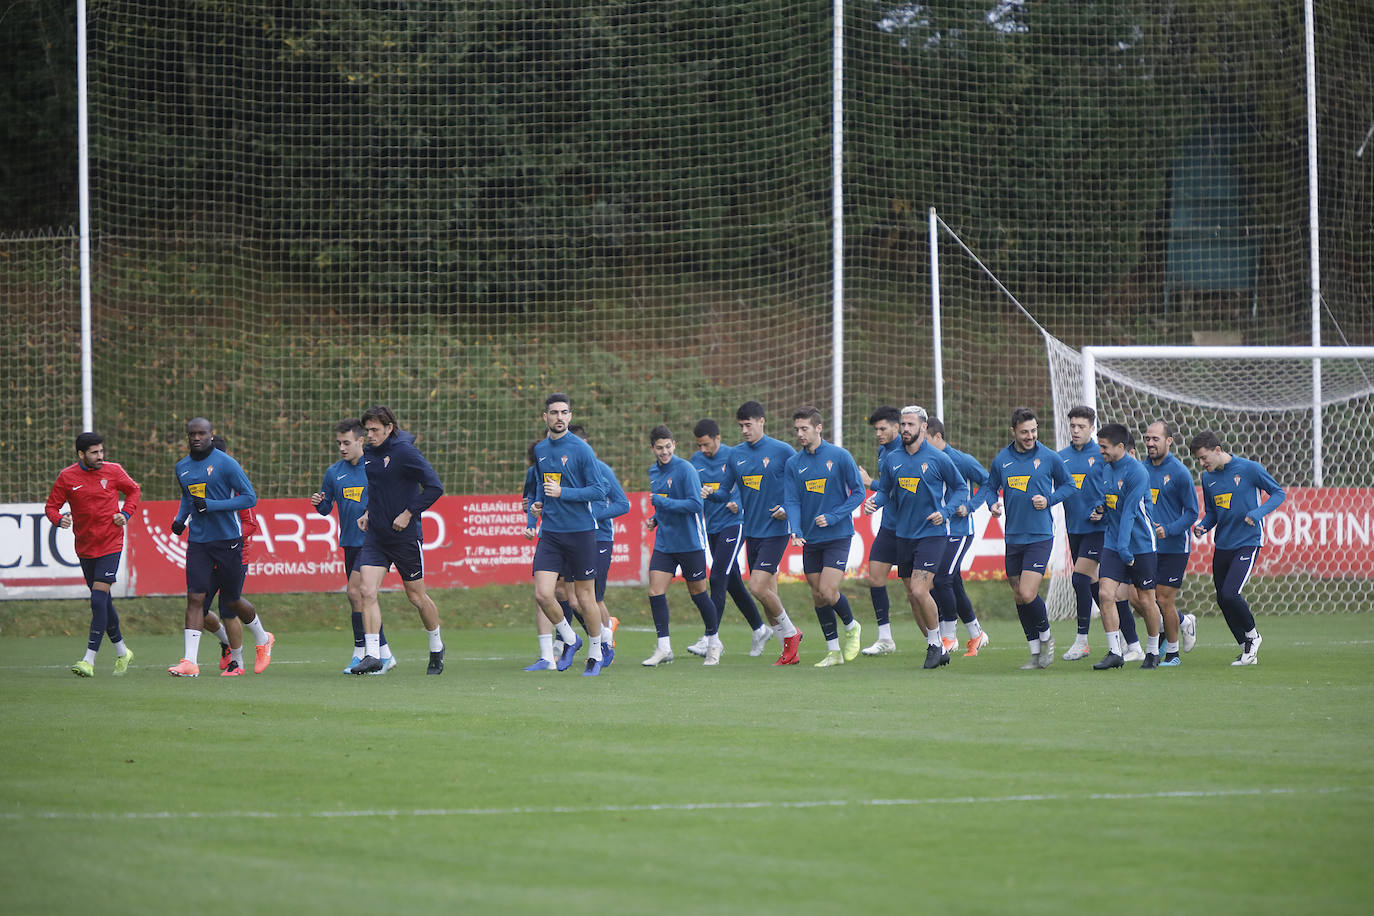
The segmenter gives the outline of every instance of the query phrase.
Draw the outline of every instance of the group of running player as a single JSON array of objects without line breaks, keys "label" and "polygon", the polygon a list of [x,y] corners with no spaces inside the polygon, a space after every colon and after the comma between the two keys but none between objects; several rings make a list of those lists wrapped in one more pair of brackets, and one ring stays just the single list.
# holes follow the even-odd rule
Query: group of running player
[{"label": "group of running player", "polygon": [[[920,407],[880,407],[869,417],[878,445],[876,478],[860,467],[848,451],[825,440],[819,409],[801,406],[791,416],[798,448],[766,435],[764,406],[751,400],[735,411],[742,441],[725,446],[717,421],[702,418],[693,429],[698,451],[684,461],[668,426],[655,426],[648,435],[655,460],[648,474],[654,544],[649,565],[649,601],[658,640],[644,667],[672,662],[667,587],[680,572],[703,620],[704,635],[687,650],[718,666],[724,648],[718,630],[728,593],[752,629],[750,656],[761,656],[773,637],[782,644],[775,666],[798,665],[802,633],[778,598],[778,570],[788,543],[797,546],[826,648],[816,668],[895,653],[886,583],[894,566],[926,644],[925,669],[949,664],[959,620],[967,627],[964,657],[976,656],[989,641],[964,590],[961,568],[973,538],[973,512],[984,505],[1003,520],[1007,575],[1031,656],[1022,669],[1047,669],[1056,656],[1047,610],[1039,591],[1054,541],[1052,506],[1062,502],[1074,566],[1078,635],[1064,660],[1087,658],[1092,605],[1098,604],[1108,650],[1093,668],[1177,666],[1196,638],[1196,619],[1175,606],[1193,537],[1217,528],[1212,568],[1218,604],[1241,650],[1233,665],[1255,665],[1261,640],[1242,590],[1262,544],[1263,516],[1281,504],[1285,493],[1259,464],[1227,453],[1213,431],[1197,433],[1187,447],[1202,469],[1202,516],[1191,475],[1172,452],[1173,430],[1162,420],[1145,429],[1146,461],[1136,460],[1133,435],[1123,424],[1105,424],[1093,435],[1096,414],[1084,405],[1069,411],[1070,445],[1057,452],[1039,443],[1037,416],[1024,406],[1011,413],[1011,441],[987,467],[947,443],[944,426]],[[597,676],[613,662],[617,622],[604,603],[616,519],[630,508],[616,475],[572,422],[571,397],[556,392],[544,399],[545,436],[531,444],[524,493],[527,538],[537,538],[532,567],[540,655],[526,671],[567,670],[585,644],[584,676]],[[382,628],[378,589],[393,565],[429,636],[428,674],[442,674],[445,652],[437,610],[425,587],[420,518],[443,492],[440,479],[386,406],[375,407],[334,427],[340,456],[310,500],[322,516],[336,508],[356,647],[345,674],[384,674],[397,664]],[[196,678],[200,635],[207,630],[221,641],[221,676],[243,675],[242,632],[246,625],[256,638],[255,673],[266,670],[276,641],[242,593],[257,494],[206,418],[187,422],[188,454],[175,463],[181,498],[172,533],[188,531],[184,655],[169,674]],[[71,671],[89,678],[105,635],[116,651],[114,674],[124,675],[131,660],[110,595],[123,545],[123,529],[139,504],[140,488],[119,464],[105,460],[101,437],[86,431],[76,439],[77,462],[61,472],[46,502],[51,523],[75,529],[76,549],[92,597],[88,650]],[[848,565],[855,510],[882,514],[868,561],[868,584],[878,632],[875,643],[861,647],[861,627],[840,587]],[[1136,635],[1131,609],[1145,621],[1147,640],[1143,650]],[[572,629],[571,616],[580,617],[587,641]],[[742,549],[749,567],[747,586],[738,563]],[[208,611],[217,594],[220,614]]]}]

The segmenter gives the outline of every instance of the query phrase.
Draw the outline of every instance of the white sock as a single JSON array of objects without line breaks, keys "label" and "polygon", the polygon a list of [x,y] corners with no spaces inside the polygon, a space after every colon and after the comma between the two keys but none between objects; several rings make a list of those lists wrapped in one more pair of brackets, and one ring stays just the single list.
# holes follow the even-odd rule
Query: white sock
[{"label": "white sock", "polygon": [[243,667],[243,650],[241,646],[239,649],[231,649],[231,656],[232,660],[238,663],[240,667]]},{"label": "white sock", "polygon": [[254,637],[256,645],[265,645],[269,640],[269,635],[263,626],[260,615],[254,617],[252,622],[246,624]]},{"label": "white sock", "polygon": [[595,636],[589,636],[588,656],[590,659],[598,661],[602,659],[602,636],[599,634]]},{"label": "white sock", "polygon": [[95,663],[97,655],[96,651],[94,650],[87,649],[84,656],[84,661],[91,664]]},{"label": "white sock", "polygon": [[229,640],[226,628],[221,624],[218,630],[212,634],[216,637],[222,646],[229,646]]},{"label": "white sock", "polygon": [[957,621],[952,620],[948,621],[942,620],[939,623],[939,634],[942,639],[947,638],[953,640],[956,635],[956,627]]},{"label": "white sock", "polygon": [[1253,640],[1259,636],[1258,632],[1256,628],[1251,629],[1244,634],[1246,640]]},{"label": "white sock", "polygon": [[1028,644],[1030,651],[1033,655],[1038,655],[1041,650],[1041,643],[1040,639],[1037,638],[1028,640]]},{"label": "white sock", "polygon": [[555,630],[558,635],[567,646],[575,645],[577,641],[576,635],[565,617],[555,625]]},{"label": "white sock", "polygon": [[538,634],[539,654],[540,658],[550,661],[554,661],[555,657],[553,651],[553,633]]},{"label": "white sock", "polygon": [[1049,629],[1040,632],[1039,637],[1042,642],[1047,642],[1053,639],[1051,631]]},{"label": "white sock", "polygon": [[983,632],[980,624],[976,617],[966,624],[966,629],[970,638],[979,638]]},{"label": "white sock", "polygon": [[1157,634],[1152,636],[1147,635],[1146,648],[1147,654],[1158,655],[1159,641],[1159,635]]},{"label": "white sock", "polygon": [[1166,639],[1165,648],[1166,654],[1178,654],[1179,650],[1179,642],[1168,642]]},{"label": "white sock", "polygon": [[852,631],[860,626],[860,624],[857,618],[853,618],[848,624],[844,626],[846,632]]},{"label": "white sock", "polygon": [[1131,643],[1126,647],[1130,650],[1137,650],[1144,651],[1139,641],[1136,641]]},{"label": "white sock", "polygon": [[840,651],[840,646],[838,638],[826,640],[826,646],[828,651]]},{"label": "white sock", "polygon": [[120,641],[113,643],[113,647],[115,650],[117,658],[128,654],[129,650],[122,639]]},{"label": "white sock", "polygon": [[392,657],[392,651],[389,643],[380,645],[380,658],[384,660],[388,659]]},{"label": "white sock", "polygon": [[938,627],[927,632],[927,640],[928,646],[942,647],[940,632]]},{"label": "white sock", "polygon": [[1109,652],[1118,655],[1124,655],[1122,648],[1122,633],[1118,630],[1116,631],[1110,631],[1105,634]]},{"label": "white sock", "polygon": [[661,637],[657,639],[657,648],[666,652],[672,652],[670,637]]},{"label": "white sock", "polygon": [[797,631],[796,627],[791,621],[786,611],[784,609],[778,616],[778,620],[774,630],[782,638],[790,638],[796,635]]},{"label": "white sock", "polygon": [[189,660],[193,663],[197,663],[198,651],[201,634],[201,630],[188,628],[184,630],[184,658]]},{"label": "white sock", "polygon": [[379,650],[380,638],[378,633],[365,633],[364,638],[364,642],[365,646],[364,651],[365,656],[380,657]]},{"label": "white sock", "polygon": [[886,640],[891,641],[892,639],[890,622],[889,624],[880,624],[878,628],[878,638],[881,640]]},{"label": "white sock", "polygon": [[427,630],[430,652],[437,652],[442,650],[444,646],[441,636],[441,627],[437,627],[432,630]]}]

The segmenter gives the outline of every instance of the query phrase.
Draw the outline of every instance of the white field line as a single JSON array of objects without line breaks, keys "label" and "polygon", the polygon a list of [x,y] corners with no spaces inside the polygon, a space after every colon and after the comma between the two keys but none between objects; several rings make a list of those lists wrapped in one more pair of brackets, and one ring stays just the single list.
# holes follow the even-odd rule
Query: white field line
[{"label": "white field line", "polygon": [[103,821],[247,818],[267,820],[394,817],[476,817],[567,814],[574,815],[632,813],[776,810],[822,808],[908,807],[958,805],[995,805],[1106,801],[1125,801],[1328,795],[1352,791],[1343,787],[1188,790],[1135,793],[1070,793],[851,800],[840,799],[797,801],[780,800],[733,802],[668,803],[629,805],[514,807],[494,808],[373,809],[306,811],[173,811],[100,813],[51,811],[29,812],[0,812],[0,821]]}]

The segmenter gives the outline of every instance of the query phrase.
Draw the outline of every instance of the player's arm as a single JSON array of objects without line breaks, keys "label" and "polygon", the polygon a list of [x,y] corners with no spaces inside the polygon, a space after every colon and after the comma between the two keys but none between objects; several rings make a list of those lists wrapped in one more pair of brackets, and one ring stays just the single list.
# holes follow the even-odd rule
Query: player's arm
[{"label": "player's arm", "polygon": [[831,512],[825,514],[827,526],[834,525],[851,516],[864,500],[867,495],[867,489],[860,475],[858,465],[846,450],[843,454],[847,460],[843,460],[843,483],[848,489],[848,496]]},{"label": "player's arm", "polygon": [[803,538],[800,490],[804,487],[797,472],[794,460],[789,459],[785,465],[782,477],[783,489],[783,506],[785,513],[788,533],[796,538]]},{"label": "player's arm", "polygon": [[45,504],[45,514],[52,525],[64,528],[71,527],[72,522],[70,514],[63,516],[60,510],[68,501],[68,491],[60,475],[52,488]]},{"label": "player's arm", "polygon": [[1254,524],[1258,525],[1263,517],[1278,508],[1284,501],[1286,497],[1285,491],[1263,467],[1256,462],[1252,462],[1256,484],[1260,489],[1265,491],[1268,495],[1256,508],[1247,513],[1247,518],[1251,519]]},{"label": "player's arm", "polygon": [[689,465],[681,471],[684,485],[682,489],[686,496],[682,497],[656,496],[654,502],[656,507],[687,514],[699,513],[703,511],[703,502],[700,492],[701,488],[700,479],[694,467]]},{"label": "player's arm", "polygon": [[1176,478],[1171,480],[1169,485],[1175,496],[1180,510],[1178,517],[1163,526],[1168,537],[1176,536],[1185,532],[1196,522],[1199,511],[1196,491],[1192,484],[1191,478]]},{"label": "player's arm", "polygon": [[1141,467],[1141,472],[1131,484],[1128,490],[1122,494],[1122,503],[1118,506],[1121,517],[1121,523],[1118,535],[1118,553],[1126,564],[1130,565],[1134,559],[1134,553],[1131,548],[1132,536],[1135,530],[1136,512],[1145,512],[1145,522],[1153,529],[1153,524],[1147,507],[1150,505],[1148,476]]},{"label": "player's arm", "polygon": [[115,483],[115,490],[124,496],[123,503],[120,510],[124,516],[126,521],[132,518],[141,503],[141,487],[127,472],[122,466],[118,466],[118,478]]},{"label": "player's arm", "polygon": [[229,473],[227,482],[234,492],[234,496],[224,499],[204,499],[206,509],[210,511],[237,511],[255,506],[257,501],[257,496],[246,474],[241,467],[236,464],[233,470]]},{"label": "player's arm", "polygon": [[1061,457],[1056,453],[1050,452],[1053,457],[1050,461],[1051,466],[1050,475],[1055,487],[1049,496],[1046,508],[1060,503],[1079,492]]},{"label": "player's arm", "polygon": [[967,509],[968,498],[964,495],[966,491],[967,483],[957,465],[942,454],[946,461],[936,463],[945,487],[943,506],[938,507],[944,520],[948,521],[958,515],[961,508]]},{"label": "player's arm", "polygon": [[407,507],[412,519],[417,518],[435,502],[444,493],[442,482],[428,461],[416,450],[412,449],[412,454],[409,462],[413,475],[421,488]]},{"label": "player's arm", "polygon": [[1217,520],[1214,501],[1207,497],[1205,475],[1202,479],[1203,488],[1203,514],[1201,520],[1194,525],[1193,532],[1199,537],[1216,526]]},{"label": "player's arm", "polygon": [[326,470],[319,491],[311,496],[311,502],[315,506],[317,513],[323,516],[329,515],[334,503],[334,495],[333,480],[330,473]]}]

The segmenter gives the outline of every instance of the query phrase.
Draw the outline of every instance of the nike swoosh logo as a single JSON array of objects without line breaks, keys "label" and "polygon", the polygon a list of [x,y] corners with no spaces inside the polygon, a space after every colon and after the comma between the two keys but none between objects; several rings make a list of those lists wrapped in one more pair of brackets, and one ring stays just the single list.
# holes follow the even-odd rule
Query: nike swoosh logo
[{"label": "nike swoosh logo", "polygon": [[1002,468],[1004,469],[1012,466],[1014,462],[1003,463]]},{"label": "nike swoosh logo", "polygon": [[736,462],[737,466],[744,466],[747,462],[747,460],[741,460]]},{"label": "nike swoosh logo", "polygon": [[592,575],[595,573],[595,569],[588,569],[584,571],[584,575]]},{"label": "nike swoosh logo", "polygon": [[74,486],[71,488],[73,491],[81,489],[83,485],[76,485],[78,486]]},{"label": "nike swoosh logo", "polygon": [[191,473],[189,470],[188,471],[180,473],[180,476],[186,476]]},{"label": "nike swoosh logo", "polygon": [[345,479],[345,475],[339,475],[335,478],[338,480],[342,480]]},{"label": "nike swoosh logo", "polygon": [[609,550],[603,548],[598,551],[598,553],[603,554],[607,553],[608,551]]},{"label": "nike swoosh logo", "polygon": [[799,474],[808,470],[809,466],[804,466],[797,469]]},{"label": "nike swoosh logo", "polygon": [[229,549],[234,549],[238,547],[240,545],[237,543],[233,543],[235,544],[231,544]]}]

